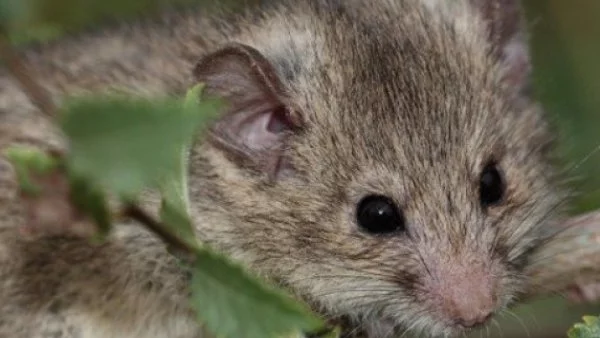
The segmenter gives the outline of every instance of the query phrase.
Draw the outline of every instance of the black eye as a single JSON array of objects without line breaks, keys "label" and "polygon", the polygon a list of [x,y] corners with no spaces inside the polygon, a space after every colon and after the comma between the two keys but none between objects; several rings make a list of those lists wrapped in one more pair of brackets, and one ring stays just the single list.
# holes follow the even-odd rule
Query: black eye
[{"label": "black eye", "polygon": [[504,196],[505,190],[505,185],[504,180],[501,173],[495,164],[492,163],[487,165],[484,169],[481,174],[480,181],[480,202],[483,207],[487,207],[501,202]]},{"label": "black eye", "polygon": [[390,198],[379,195],[370,195],[363,198],[359,203],[357,207],[357,220],[360,226],[365,230],[374,234],[379,234],[388,233],[404,229],[404,220],[398,208]]}]

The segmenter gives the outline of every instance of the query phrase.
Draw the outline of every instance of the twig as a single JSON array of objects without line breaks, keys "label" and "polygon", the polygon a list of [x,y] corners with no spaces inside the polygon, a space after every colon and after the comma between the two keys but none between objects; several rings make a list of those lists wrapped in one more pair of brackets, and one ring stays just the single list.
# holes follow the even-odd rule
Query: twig
[{"label": "twig", "polygon": [[11,44],[7,36],[0,30],[0,58],[2,58],[6,64],[8,70],[20,84],[23,90],[36,106],[45,114],[51,118],[55,118],[57,110],[56,107],[47,91],[38,83],[24,60],[20,57]]},{"label": "twig", "polygon": [[192,257],[196,250],[193,246],[184,241],[167,229],[165,225],[158,221],[137,205],[133,204],[128,204],[123,211],[123,216],[128,217],[140,223],[164,241],[171,249],[176,251],[174,254],[178,256],[182,255],[187,258]]}]

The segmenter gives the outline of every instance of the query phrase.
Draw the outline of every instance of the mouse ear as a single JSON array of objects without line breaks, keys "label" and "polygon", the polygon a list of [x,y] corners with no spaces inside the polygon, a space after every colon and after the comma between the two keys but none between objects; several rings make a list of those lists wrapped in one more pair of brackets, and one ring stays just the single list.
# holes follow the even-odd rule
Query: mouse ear
[{"label": "mouse ear", "polygon": [[531,70],[530,58],[524,14],[519,0],[469,0],[476,9],[481,13],[482,17],[485,21],[488,31],[488,36],[491,43],[492,53],[506,66],[504,79],[509,86],[517,88],[521,90],[528,90]]},{"label": "mouse ear", "polygon": [[286,105],[283,86],[270,62],[258,51],[250,46],[236,43],[230,44],[200,60],[193,71],[197,81],[204,83],[204,94],[224,100],[225,107],[221,117],[217,120],[209,131],[207,140],[230,155],[241,165],[264,172],[272,178],[277,177],[290,168],[287,162],[283,159],[284,141],[294,130],[300,127],[300,121],[296,112]]}]

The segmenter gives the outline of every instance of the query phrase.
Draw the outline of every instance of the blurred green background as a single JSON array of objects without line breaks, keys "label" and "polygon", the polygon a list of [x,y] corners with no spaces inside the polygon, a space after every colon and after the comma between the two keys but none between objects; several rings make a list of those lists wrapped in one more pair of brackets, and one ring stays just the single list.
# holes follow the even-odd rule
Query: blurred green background
[{"label": "blurred green background", "polygon": [[[554,117],[561,132],[561,152],[565,159],[574,164],[580,162],[600,145],[600,137],[597,133],[597,128],[600,118],[600,1],[592,0],[524,0],[531,38],[535,76],[536,89],[548,112]],[[594,154],[573,172],[581,179],[575,183],[580,190],[581,194],[573,206],[575,212],[599,208],[600,202],[600,176],[596,174],[600,165],[600,154]]]}]

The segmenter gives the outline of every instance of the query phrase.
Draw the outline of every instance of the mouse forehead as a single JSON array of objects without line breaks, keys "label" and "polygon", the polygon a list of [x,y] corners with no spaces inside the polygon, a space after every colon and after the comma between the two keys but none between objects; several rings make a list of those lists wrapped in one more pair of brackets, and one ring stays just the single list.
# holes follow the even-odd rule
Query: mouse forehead
[{"label": "mouse forehead", "polygon": [[494,65],[486,56],[484,46],[476,46],[458,36],[450,29],[445,30],[438,27],[422,27],[428,23],[420,21],[405,23],[403,29],[390,25],[371,26],[367,23],[355,22],[345,29],[354,30],[355,34],[327,34],[323,46],[325,50],[318,60],[322,63],[312,64],[310,70],[298,73],[311,79],[299,77],[298,83],[311,83],[300,87],[298,98],[307,118],[313,142],[325,143],[321,148],[338,147],[337,151],[344,152],[344,148],[352,148],[358,157],[379,160],[384,163],[406,166],[407,162],[420,163],[428,160],[433,156],[453,156],[484,144],[480,138],[484,135],[491,135],[486,142],[503,133],[503,127],[511,118],[506,111],[506,104],[495,80]]},{"label": "mouse forehead", "polygon": [[[394,22],[378,21],[376,26],[359,18],[351,22],[327,24],[328,30],[309,39],[315,48],[303,48],[287,56],[305,52],[303,59],[311,62],[289,62],[288,68],[295,99],[307,120],[307,128],[296,146],[296,164],[318,183],[328,182],[329,187],[347,187],[351,181],[360,185],[352,190],[358,195],[371,192],[386,193],[400,200],[409,198],[413,205],[433,202],[447,204],[450,199],[454,205],[477,202],[477,181],[484,162],[496,159],[501,160],[513,186],[540,187],[546,183],[541,173],[547,167],[540,157],[540,147],[546,140],[546,129],[538,112],[512,98],[501,85],[499,66],[489,55],[484,41],[464,36],[442,23],[431,23],[425,15],[421,20],[399,18]],[[519,200],[529,200],[533,192],[518,190]],[[353,34],[342,34],[342,29]]]},{"label": "mouse forehead", "polygon": [[[489,52],[487,36],[477,33],[481,28],[473,20],[473,29],[463,30],[433,17],[416,1],[406,1],[378,10],[379,2],[357,15],[348,7],[339,8],[333,16],[330,11],[301,13],[290,27],[286,20],[275,20],[255,40],[259,49],[264,50],[279,74],[295,107],[299,109],[306,123],[305,131],[293,146],[297,149],[295,163],[321,176],[333,166],[343,176],[350,177],[377,164],[394,173],[429,175],[436,178],[451,170],[464,172],[498,152],[526,154],[537,150],[545,133],[540,114],[532,112],[508,95],[501,81],[501,67]],[[418,6],[409,10],[401,6]],[[439,173],[431,171],[432,163]]]}]

